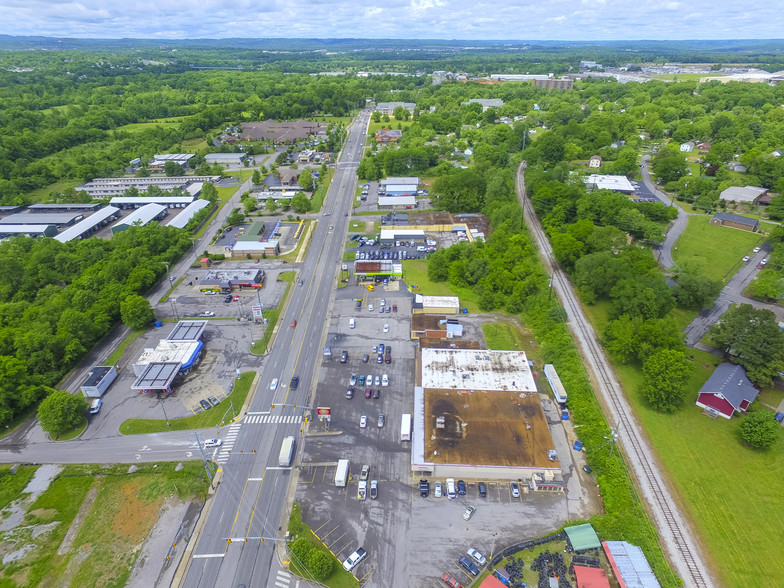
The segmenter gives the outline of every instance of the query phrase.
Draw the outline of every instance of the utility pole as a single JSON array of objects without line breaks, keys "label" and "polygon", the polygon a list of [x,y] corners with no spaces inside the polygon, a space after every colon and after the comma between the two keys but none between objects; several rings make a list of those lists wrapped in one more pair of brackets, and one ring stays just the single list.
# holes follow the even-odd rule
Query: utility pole
[{"label": "utility pole", "polygon": [[201,442],[196,432],[194,432],[194,436],[196,439],[197,446],[203,460],[205,469],[207,473],[208,477],[210,481],[210,485],[212,488],[213,481],[213,477],[212,472],[209,466],[209,462],[204,454]]}]

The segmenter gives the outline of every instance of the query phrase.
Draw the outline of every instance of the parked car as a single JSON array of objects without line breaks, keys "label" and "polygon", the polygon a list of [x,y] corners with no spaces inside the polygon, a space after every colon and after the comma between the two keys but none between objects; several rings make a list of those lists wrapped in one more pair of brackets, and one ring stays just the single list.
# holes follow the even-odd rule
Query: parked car
[{"label": "parked car", "polygon": [[374,310],[374,306],[373,304],[369,304],[368,307],[369,312],[373,312]]},{"label": "parked car", "polygon": [[482,553],[477,550],[473,548],[469,548],[467,551],[468,556],[472,558],[477,564],[481,566],[485,566],[487,562],[486,558]]},{"label": "parked car", "polygon": [[474,507],[468,506],[470,507],[467,507],[463,514],[463,519],[467,521],[471,518],[475,511]]},{"label": "parked car", "polygon": [[744,256],[742,259],[743,262],[745,263],[751,260],[749,256]]},{"label": "parked car", "polygon": [[385,363],[390,364],[391,362],[391,355],[387,353],[384,357],[385,357]]},{"label": "parked car", "polygon": [[351,571],[358,565],[367,557],[367,553],[364,549],[360,547],[353,553],[344,561],[343,566],[346,571]]},{"label": "parked car", "polygon": [[379,354],[383,354],[385,349],[385,345],[383,344],[379,344],[378,347],[378,352]]},{"label": "parked car", "polygon": [[369,355],[368,354],[364,354],[362,359],[363,363],[368,363],[369,359]]},{"label": "parked car", "polygon": [[516,498],[519,498],[520,494],[519,489],[517,482],[513,481],[511,482],[510,483],[510,487],[512,496]]},{"label": "parked car", "polygon": [[352,385],[352,386],[357,384],[357,375],[354,373],[352,373],[350,377],[350,385]]},{"label": "parked car", "polygon": [[208,400],[212,406],[216,406],[219,404],[219,400],[214,396],[210,396],[209,395]]},{"label": "parked car", "polygon": [[378,498],[378,481],[376,480],[371,480],[370,485],[370,497],[373,501],[374,500]]},{"label": "parked car", "polygon": [[389,379],[387,373],[383,374],[381,381],[381,385],[384,387],[388,386],[389,384]]},{"label": "parked car", "polygon": [[362,415],[360,419],[360,428],[366,428],[367,424],[367,417],[364,415]]},{"label": "parked car", "polygon": [[440,481],[436,481],[434,487],[434,496],[438,498],[443,497],[442,484]]},{"label": "parked car", "polygon": [[239,301],[240,297],[239,295],[234,295],[233,300],[234,301]]},{"label": "parked car", "polygon": [[211,407],[210,403],[206,400],[203,399],[199,401],[199,403],[203,410],[207,410],[211,408]]},{"label": "parked car", "polygon": [[756,247],[753,249],[753,253],[758,253],[761,249],[760,247]]},{"label": "parked car", "polygon": [[350,386],[349,386],[346,391],[346,393],[345,395],[347,399],[352,399],[353,397],[354,392],[354,388]]},{"label": "parked car", "polygon": [[420,497],[428,497],[430,492],[430,485],[428,480],[424,479],[420,479],[419,483]]},{"label": "parked car", "polygon": [[341,355],[340,363],[347,363],[348,359],[348,352],[344,350]]},{"label": "parked car", "polygon": [[360,387],[365,385],[365,377],[364,375],[360,375],[359,377],[358,384]]},{"label": "parked car", "polygon": [[380,395],[380,389],[377,388],[373,390],[373,398],[375,399],[379,399]]},{"label": "parked car", "polygon": [[381,428],[384,426],[385,422],[385,418],[384,414],[379,414],[377,424],[378,427]]},{"label": "parked car", "polygon": [[205,448],[212,448],[221,446],[222,442],[220,439],[214,438],[212,439],[208,439],[204,441],[203,446]]},{"label": "parked car", "polygon": [[383,327],[383,333],[388,333],[389,331],[389,324],[387,324],[385,323]]},{"label": "parked car", "polygon": [[231,295],[227,295],[224,299],[224,303],[228,303],[232,302],[233,298]]},{"label": "parked car", "polygon": [[485,482],[479,482],[478,485],[478,491],[480,496],[482,497],[486,497],[487,495],[487,486]]},{"label": "parked car", "polygon": [[461,556],[458,561],[461,567],[462,567],[475,577],[479,574],[479,570],[475,564],[466,556]]},{"label": "parked car", "polygon": [[365,397],[366,399],[370,399],[372,394],[372,390],[371,388],[367,388],[365,391]]},{"label": "parked car", "polygon": [[363,465],[361,471],[360,476],[360,480],[363,481],[367,480],[369,476],[369,470],[370,466],[366,464],[367,465]]},{"label": "parked car", "polygon": [[466,485],[464,481],[462,480],[458,480],[457,483],[457,491],[459,495],[466,495]]},{"label": "parked car", "polygon": [[377,364],[382,364],[384,360],[383,359],[383,354],[379,353],[377,357]]}]

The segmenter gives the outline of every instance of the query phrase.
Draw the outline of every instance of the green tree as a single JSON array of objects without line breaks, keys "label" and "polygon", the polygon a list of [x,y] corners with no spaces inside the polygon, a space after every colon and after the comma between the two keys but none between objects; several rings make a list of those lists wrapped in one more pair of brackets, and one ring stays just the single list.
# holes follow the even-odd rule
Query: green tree
[{"label": "green tree", "polygon": [[183,166],[174,161],[169,160],[164,163],[164,172],[166,176],[171,177],[185,176],[185,170]]},{"label": "green tree", "polygon": [[306,213],[310,210],[311,202],[304,193],[297,193],[291,200],[291,208],[296,212],[302,214]]},{"label": "green tree", "polygon": [[213,204],[217,203],[219,199],[219,195],[216,186],[210,182],[204,182],[200,195],[200,198],[207,200]]},{"label": "green tree", "polygon": [[255,185],[260,185],[262,181],[262,179],[260,171],[258,169],[253,171],[252,178],[252,183]]},{"label": "green tree", "polygon": [[227,217],[226,222],[229,225],[236,225],[242,223],[245,219],[245,215],[238,210],[240,209],[236,209]]},{"label": "green tree", "polygon": [[701,275],[694,275],[687,273],[683,273],[677,276],[678,287],[675,293],[675,297],[677,301],[681,306],[698,310],[705,308],[711,307],[722,289],[721,283]]},{"label": "green tree", "polygon": [[764,299],[767,298],[777,300],[784,294],[784,284],[781,276],[777,271],[771,270],[763,270],[758,274],[757,278],[751,282],[750,289],[753,296]]},{"label": "green tree", "polygon": [[314,549],[313,543],[304,537],[299,537],[290,545],[290,552],[295,560],[307,567],[309,553]]},{"label": "green tree", "polygon": [[758,385],[769,386],[779,372],[784,372],[784,338],[773,312],[766,309],[756,309],[748,304],[742,304],[728,310],[717,325],[711,331],[713,344],[723,350],[726,356],[730,356],[732,361],[744,367],[750,380]]},{"label": "green tree", "polygon": [[300,174],[298,180],[299,186],[306,190],[311,191],[314,189],[313,178],[310,169],[304,169]]},{"label": "green tree", "polygon": [[151,322],[155,320],[154,312],[148,300],[138,295],[134,294],[126,297],[120,305],[120,312],[122,320],[128,327],[134,330],[143,329]]},{"label": "green tree", "polygon": [[679,351],[664,349],[657,352],[644,361],[643,366],[644,379],[642,393],[651,406],[660,412],[671,413],[675,412],[682,403],[688,382],[694,370],[693,364]]},{"label": "green tree", "polygon": [[323,581],[332,573],[334,562],[334,558],[326,552],[320,549],[312,549],[307,556],[307,567],[316,581]]},{"label": "green tree", "polygon": [[373,122],[376,123],[380,123],[382,114],[378,111],[374,111],[371,117]]},{"label": "green tree", "polygon": [[71,394],[64,390],[55,390],[44,399],[39,406],[37,415],[42,428],[50,434],[55,439],[64,433],[72,430],[82,423],[88,407],[87,399],[81,394]]},{"label": "green tree", "polygon": [[752,447],[759,449],[766,449],[771,447],[774,443],[779,433],[780,426],[768,410],[763,410],[751,412],[744,416],[740,426],[740,433],[743,440]]},{"label": "green tree", "polygon": [[273,213],[278,209],[278,205],[276,200],[272,197],[268,197],[265,204],[265,208],[268,212]]}]

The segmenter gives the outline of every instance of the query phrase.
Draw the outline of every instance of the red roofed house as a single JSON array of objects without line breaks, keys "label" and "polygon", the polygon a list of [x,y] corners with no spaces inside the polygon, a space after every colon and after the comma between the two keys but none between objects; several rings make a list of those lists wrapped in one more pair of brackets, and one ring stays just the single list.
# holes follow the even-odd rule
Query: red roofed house
[{"label": "red roofed house", "polygon": [[719,365],[714,372],[700,390],[696,405],[730,420],[735,411],[746,411],[749,405],[756,399],[758,392],[747,377],[742,366],[726,362]]}]

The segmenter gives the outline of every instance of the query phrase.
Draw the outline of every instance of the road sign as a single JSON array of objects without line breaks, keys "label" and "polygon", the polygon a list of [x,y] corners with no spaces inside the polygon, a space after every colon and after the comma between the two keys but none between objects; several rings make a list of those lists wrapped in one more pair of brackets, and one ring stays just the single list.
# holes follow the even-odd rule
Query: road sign
[{"label": "road sign", "polygon": [[332,415],[331,414],[331,409],[328,407],[317,407],[317,413],[319,417],[323,417]]},{"label": "road sign", "polygon": [[254,320],[260,320],[262,317],[262,306],[258,305],[254,305],[250,308],[252,309],[252,313]]}]

